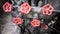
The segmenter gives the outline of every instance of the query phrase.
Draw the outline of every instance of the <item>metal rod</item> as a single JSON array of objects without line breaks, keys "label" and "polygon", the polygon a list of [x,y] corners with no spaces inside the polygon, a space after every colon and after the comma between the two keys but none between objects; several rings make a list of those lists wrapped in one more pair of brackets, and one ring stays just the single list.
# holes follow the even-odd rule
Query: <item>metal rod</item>
[{"label": "metal rod", "polygon": [[57,32],[60,33],[60,31],[59,31],[55,28],[51,26],[48,26]]},{"label": "metal rod", "polygon": [[35,6],[34,0],[31,0],[31,6]]},{"label": "metal rod", "polygon": [[54,12],[60,12],[60,10],[54,10]]},{"label": "metal rod", "polygon": [[45,0],[45,4],[47,4],[48,0]]}]

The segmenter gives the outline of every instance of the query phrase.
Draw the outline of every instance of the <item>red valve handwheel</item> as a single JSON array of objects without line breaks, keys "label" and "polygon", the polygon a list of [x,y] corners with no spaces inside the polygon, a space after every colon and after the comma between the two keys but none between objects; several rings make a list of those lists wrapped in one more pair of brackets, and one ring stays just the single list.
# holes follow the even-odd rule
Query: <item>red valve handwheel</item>
[{"label": "red valve handwheel", "polygon": [[5,12],[11,12],[12,10],[12,5],[8,2],[6,2],[3,6],[4,13]]},{"label": "red valve handwheel", "polygon": [[48,30],[48,25],[44,24],[43,27],[45,30]]},{"label": "red valve handwheel", "polygon": [[40,20],[38,20],[34,19],[36,20],[31,21],[31,26],[36,27],[40,26]]},{"label": "red valve handwheel", "polygon": [[25,14],[28,14],[30,12],[31,8],[29,4],[27,3],[23,3],[21,6],[21,12]]},{"label": "red valve handwheel", "polygon": [[42,13],[45,15],[52,15],[52,13],[54,10],[54,9],[51,4],[47,4],[43,6],[42,9]]},{"label": "red valve handwheel", "polygon": [[23,23],[22,18],[18,17],[14,17],[16,18],[13,18],[13,22],[17,24],[22,24]]}]

